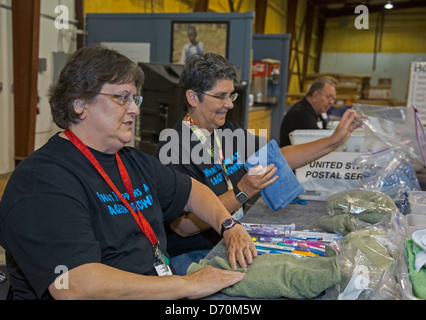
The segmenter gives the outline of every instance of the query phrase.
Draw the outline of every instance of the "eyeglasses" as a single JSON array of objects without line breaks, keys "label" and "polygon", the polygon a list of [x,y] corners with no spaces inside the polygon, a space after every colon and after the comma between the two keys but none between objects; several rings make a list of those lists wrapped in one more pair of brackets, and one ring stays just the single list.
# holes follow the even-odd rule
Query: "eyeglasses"
[{"label": "eyeglasses", "polygon": [[222,104],[225,104],[230,98],[233,103],[237,98],[238,96],[238,93],[234,93],[230,95],[227,94],[223,95],[212,95],[205,92],[201,92],[201,93],[212,97],[217,99],[221,101]]},{"label": "eyeglasses", "polygon": [[332,96],[333,95],[328,95],[323,93],[324,97],[329,101],[329,100],[333,100],[334,104],[336,101],[336,97]]},{"label": "eyeglasses", "polygon": [[[115,101],[121,105],[123,106],[127,104],[129,104],[133,101],[136,105],[139,108],[142,103],[143,99],[143,96],[138,95],[126,94],[127,93],[120,94],[100,93],[98,94],[109,96],[115,98],[114,101]],[[120,99],[118,100],[115,99]]]}]

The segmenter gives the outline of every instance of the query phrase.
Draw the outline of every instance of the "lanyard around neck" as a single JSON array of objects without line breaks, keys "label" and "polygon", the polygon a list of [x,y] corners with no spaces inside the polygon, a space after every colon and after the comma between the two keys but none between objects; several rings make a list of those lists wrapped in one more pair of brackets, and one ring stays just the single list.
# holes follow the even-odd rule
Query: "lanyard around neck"
[{"label": "lanyard around neck", "polygon": [[215,138],[216,144],[218,149],[216,153],[216,149],[211,146],[211,144],[205,136],[201,129],[200,130],[188,113],[185,118],[184,122],[198,138],[200,141],[206,148],[215,163],[220,166],[223,172],[225,180],[227,184],[228,190],[232,190],[233,186],[231,181],[227,173],[226,166],[224,160],[223,151],[219,137],[215,130],[213,130],[213,134]]},{"label": "lanyard around neck", "polygon": [[117,188],[106,173],[100,164],[88,148],[73,132],[66,128],[65,134],[68,138],[86,157],[93,165],[126,207],[131,213],[134,219],[145,236],[149,239],[155,250],[156,257],[159,244],[159,242],[155,234],[147,220],[146,220],[137,207],[134,194],[129,175],[118,153],[115,154],[120,175],[127,192],[135,206],[137,213],[135,211]]}]

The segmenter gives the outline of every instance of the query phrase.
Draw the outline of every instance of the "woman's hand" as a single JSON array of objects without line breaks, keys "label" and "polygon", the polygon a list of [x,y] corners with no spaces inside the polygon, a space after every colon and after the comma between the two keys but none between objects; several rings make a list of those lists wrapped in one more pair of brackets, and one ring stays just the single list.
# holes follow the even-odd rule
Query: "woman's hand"
[{"label": "woman's hand", "polygon": [[277,169],[273,163],[271,163],[265,168],[259,165],[250,169],[243,177],[238,184],[238,188],[246,193],[248,196],[250,198],[277,180],[279,176],[274,176],[277,170]]}]

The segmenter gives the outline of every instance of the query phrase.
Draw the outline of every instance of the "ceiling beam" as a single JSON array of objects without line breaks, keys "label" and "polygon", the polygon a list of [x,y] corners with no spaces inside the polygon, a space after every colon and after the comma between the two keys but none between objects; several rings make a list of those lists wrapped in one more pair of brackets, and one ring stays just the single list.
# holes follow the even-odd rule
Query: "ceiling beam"
[{"label": "ceiling beam", "polygon": [[[345,7],[341,9],[333,9],[321,8],[321,14],[326,18],[332,18],[336,17],[352,15],[356,15],[355,8],[358,4],[354,4],[349,7]],[[397,3],[393,2],[394,8],[388,11],[394,11],[394,10],[411,8],[426,7],[426,2],[421,2],[411,1],[409,2]],[[369,13],[380,12],[384,10],[384,5],[367,5]],[[314,3],[317,4],[317,2]]]},{"label": "ceiling beam", "polygon": [[[319,6],[326,6],[332,4],[346,4],[346,1],[336,0],[312,0],[313,4]],[[360,0],[359,2],[361,2]]]}]

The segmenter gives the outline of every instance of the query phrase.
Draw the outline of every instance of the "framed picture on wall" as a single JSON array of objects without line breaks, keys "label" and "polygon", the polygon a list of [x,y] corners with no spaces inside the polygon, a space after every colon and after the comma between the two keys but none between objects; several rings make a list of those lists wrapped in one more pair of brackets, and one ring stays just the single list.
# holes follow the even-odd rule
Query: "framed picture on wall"
[{"label": "framed picture on wall", "polygon": [[227,57],[228,41],[228,22],[172,22],[171,56],[171,63],[184,64],[186,57],[193,54],[197,54],[211,52]]}]

